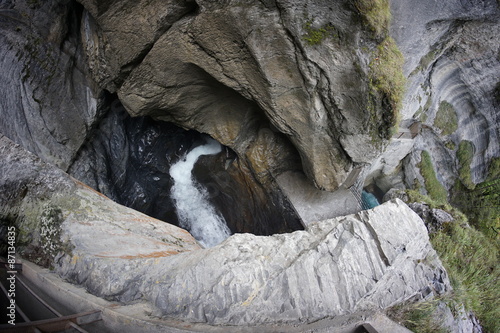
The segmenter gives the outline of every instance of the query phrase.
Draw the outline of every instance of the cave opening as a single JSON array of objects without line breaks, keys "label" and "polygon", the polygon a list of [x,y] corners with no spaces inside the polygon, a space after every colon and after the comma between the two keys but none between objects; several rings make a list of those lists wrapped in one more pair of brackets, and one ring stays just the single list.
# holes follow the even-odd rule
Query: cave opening
[{"label": "cave opening", "polygon": [[[172,167],[177,163],[186,159],[189,153],[213,140],[210,136],[193,130],[186,130],[168,122],[156,120],[150,117],[130,117],[116,97],[110,96],[109,107],[68,170],[68,173],[119,203],[161,220],[184,228],[196,234],[179,216],[178,208],[173,194],[175,181],[171,174]],[[230,233],[252,233],[256,235],[270,235],[303,229],[300,219],[289,201],[276,185],[276,188],[261,185],[245,164],[233,150],[216,142],[221,148],[211,154],[200,154],[192,166],[191,177],[212,207],[225,221]]]}]

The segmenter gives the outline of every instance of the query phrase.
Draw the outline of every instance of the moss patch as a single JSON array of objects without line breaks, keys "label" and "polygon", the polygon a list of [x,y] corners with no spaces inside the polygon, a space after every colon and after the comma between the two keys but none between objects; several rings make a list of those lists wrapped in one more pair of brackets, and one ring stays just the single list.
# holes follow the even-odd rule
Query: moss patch
[{"label": "moss patch", "polygon": [[324,39],[330,37],[334,37],[338,36],[335,27],[331,25],[325,25],[319,28],[312,27],[312,21],[309,21],[304,24],[303,28],[307,32],[301,37],[306,41],[308,45],[317,45],[322,43]]},{"label": "moss patch", "polygon": [[458,119],[454,107],[449,103],[445,101],[442,101],[439,106],[434,122],[434,126],[440,129],[442,135],[449,135],[455,132],[458,128]]},{"label": "moss patch", "polygon": [[437,202],[442,203],[447,202],[447,192],[443,185],[438,181],[433,165],[430,155],[427,151],[422,151],[421,156],[421,161],[418,166],[421,174],[424,179],[425,188],[431,198]]},{"label": "moss patch", "polygon": [[500,316],[500,267],[498,263],[499,246],[497,242],[492,242],[485,235],[473,228],[460,225],[460,223],[451,223],[446,230],[431,237],[432,245],[438,253],[449,275],[453,288],[453,299],[458,303],[463,303],[466,308],[474,312],[487,332],[497,332],[500,328],[498,320]]},{"label": "moss patch", "polygon": [[487,181],[492,181],[500,179],[500,157],[494,157],[496,158],[492,158],[488,167],[488,174],[486,180]]},{"label": "moss patch", "polygon": [[452,151],[454,151],[456,148],[456,146],[454,142],[450,140],[448,141],[446,141],[444,145],[445,145],[446,148]]},{"label": "moss patch", "polygon": [[[481,232],[472,227],[468,226],[468,219],[462,212],[446,203],[441,203],[417,192],[418,191],[407,191],[409,202],[424,202],[432,208],[440,208],[450,213],[453,217],[454,221],[445,225],[443,230],[431,235],[431,243],[438,254],[449,275],[454,290],[446,301],[456,305],[464,304],[467,310],[472,310],[479,319],[486,332],[499,332],[500,326],[498,319],[500,315],[500,268],[498,264],[500,249],[498,238],[493,241]],[[427,326],[425,320],[421,322],[423,328]],[[428,331],[415,329],[414,332],[426,332]]]},{"label": "moss patch", "polygon": [[[33,213],[25,212],[25,216],[23,224],[19,230],[19,236],[21,248],[26,248],[19,250],[27,259],[41,266],[48,268],[53,267],[54,260],[60,253],[67,254],[71,254],[73,247],[69,242],[62,241],[61,236],[61,224],[64,220],[62,210],[57,206],[50,203],[43,204],[39,202],[33,206]],[[33,242],[33,237],[32,233],[35,232],[39,233],[40,241]],[[31,240],[27,244],[23,244],[27,239]]]},{"label": "moss patch", "polygon": [[459,174],[459,178],[461,182],[466,188],[471,190],[475,188],[475,184],[473,182],[471,178],[471,165],[474,153],[474,146],[472,142],[464,140],[459,143],[459,146],[456,154],[459,164],[459,168],[458,172]]},{"label": "moss patch", "polygon": [[393,135],[398,124],[399,120],[399,114],[402,104],[402,100],[404,96],[406,80],[403,74],[402,69],[404,59],[395,42],[391,37],[386,37],[383,42],[378,45],[373,58],[370,64],[370,88],[371,94],[377,96],[383,101],[382,106],[384,110],[383,119],[383,124],[385,128],[380,129],[384,138],[388,138]]},{"label": "moss patch", "polygon": [[464,211],[468,217],[469,222],[490,238],[496,240],[500,240],[500,158],[495,158],[490,163],[487,176],[485,181],[476,185],[472,190],[467,188],[459,181],[453,189],[452,203]]},{"label": "moss patch", "polygon": [[391,308],[387,311],[387,315],[393,320],[401,324],[415,333],[449,333],[449,331],[442,327],[442,323],[435,319],[435,311],[437,310],[439,303],[439,299],[433,299],[433,300],[415,303],[409,302],[399,304]]},{"label": "moss patch", "polygon": [[429,66],[436,58],[439,54],[440,51],[436,49],[431,49],[428,53],[421,58],[418,66],[411,72],[410,76],[411,76],[422,70],[426,70]]},{"label": "moss patch", "polygon": [[355,0],[354,4],[356,8],[362,16],[365,22],[376,35],[380,35],[384,33],[387,33],[391,17],[389,2],[388,0]]},{"label": "moss patch", "polygon": [[[372,54],[369,66],[369,96],[367,108],[370,115],[370,134],[374,145],[378,145],[381,139],[389,139],[398,131],[399,117],[399,112],[401,108],[405,90],[406,80],[402,70],[404,59],[395,42],[388,34],[391,17],[390,6],[388,0],[354,0],[353,3],[365,23],[373,33],[375,41],[379,42]],[[382,113],[377,112],[382,108]]]}]

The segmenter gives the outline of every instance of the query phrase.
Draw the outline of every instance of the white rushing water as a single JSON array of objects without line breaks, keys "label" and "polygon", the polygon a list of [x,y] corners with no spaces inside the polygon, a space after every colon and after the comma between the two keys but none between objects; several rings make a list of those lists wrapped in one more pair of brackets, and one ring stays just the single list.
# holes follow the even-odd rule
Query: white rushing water
[{"label": "white rushing water", "polygon": [[211,155],[219,153],[222,149],[220,144],[216,141],[212,139],[207,139],[205,145],[199,146],[190,151],[185,157],[170,167],[170,174],[174,181],[172,189],[172,196],[175,201],[180,226],[186,229],[205,247],[212,247],[218,244],[231,235],[230,231],[223,217],[218,214],[207,199],[208,195],[208,191],[195,181],[192,176],[192,170],[196,162],[201,155]]}]

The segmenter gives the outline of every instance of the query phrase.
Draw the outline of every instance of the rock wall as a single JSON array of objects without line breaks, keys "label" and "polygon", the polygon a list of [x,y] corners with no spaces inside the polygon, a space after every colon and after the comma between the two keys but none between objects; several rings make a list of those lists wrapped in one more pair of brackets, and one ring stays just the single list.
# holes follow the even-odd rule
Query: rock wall
[{"label": "rock wall", "polygon": [[[196,10],[197,6],[193,1],[163,3],[146,1],[142,3],[118,1],[95,4],[90,1],[82,2],[86,8],[73,0],[48,1],[4,1],[0,6],[4,47],[0,48],[2,88],[0,132],[35,153],[46,161],[54,164],[116,201],[166,221],[176,222],[175,209],[169,196],[171,182],[168,170],[175,150],[183,144],[187,150],[197,140],[171,125],[144,119],[132,120],[120,111],[114,94],[133,69],[138,66],[157,40],[178,20]],[[254,232],[258,234],[269,234],[300,229],[301,225],[293,209],[272,178],[268,165],[268,157],[271,153],[281,163],[275,165],[274,171],[300,167],[300,158],[290,143],[274,129],[265,128],[258,130],[261,123],[266,123],[265,117],[255,115],[246,119],[247,129],[256,133],[254,145],[228,170],[217,170],[217,175],[207,177],[206,173],[198,172],[199,178],[220,194],[213,201],[229,221],[233,231]],[[222,118],[216,129],[222,132],[230,130]],[[259,167],[249,168],[248,160],[256,161]],[[205,163],[207,169],[217,169]],[[182,149],[176,153],[181,155],[186,151]]]},{"label": "rock wall", "polygon": [[[1,228],[16,226],[16,249],[18,254],[40,265],[55,267],[60,266],[60,260],[73,254],[91,254],[101,258],[115,257],[133,258],[160,257],[201,248],[191,235],[184,230],[145,215],[115,203],[101,194],[72,178],[58,168],[46,163],[2,135],[0,139],[0,214]],[[79,237],[75,238],[65,231],[65,226],[68,221],[72,229]]]},{"label": "rock wall", "polygon": [[[393,19],[390,33],[395,38],[405,57],[404,71],[409,80],[402,110],[402,127],[408,127],[415,121],[423,123],[424,135],[418,136],[405,163],[401,163],[410,143],[395,140],[383,156],[387,143],[383,136],[384,101],[370,101],[370,67],[379,38],[368,28],[357,7],[351,1],[279,1],[257,2],[236,0],[216,3],[208,1],[83,1],[53,0],[49,1],[3,1],[0,7],[2,24],[2,114],[0,131],[36,154],[66,170],[109,107],[106,103],[106,94],[116,92],[131,115],[147,115],[210,135],[235,151],[242,163],[269,194],[277,196],[275,179],[285,171],[302,171],[316,187],[332,191],[337,189],[354,167],[371,163],[368,179],[386,190],[393,186],[411,187],[415,180],[423,181],[417,171],[421,150],[429,150],[440,181],[450,189],[458,175],[457,146],[464,140],[471,142],[474,148],[470,177],[474,183],[484,180],[492,158],[499,157],[498,84],[498,3],[494,0],[474,2],[425,0],[416,7],[409,1],[391,1]],[[456,118],[451,134],[439,124],[438,113],[443,102],[450,103]],[[298,157],[303,165],[297,168]]]},{"label": "rock wall", "polygon": [[[371,170],[378,172],[387,166],[400,164],[392,173],[382,173],[386,179],[376,180],[386,189],[395,186],[413,187],[416,181],[423,185],[423,179],[418,170],[421,152],[425,150],[429,152],[439,181],[448,189],[454,185],[459,173],[460,163],[457,157],[457,151],[461,141],[470,141],[474,148],[470,169],[470,179],[475,184],[485,180],[491,160],[500,156],[499,136],[500,128],[498,93],[498,73],[500,69],[499,47],[500,13],[498,2],[493,0],[481,1],[443,1],[425,0],[417,6],[411,1],[391,1],[393,17],[391,32],[405,57],[404,72],[408,77],[407,92],[402,111],[403,126],[407,127],[415,122],[421,122],[422,132],[414,140],[412,150],[402,164],[400,154],[383,156],[382,162]],[[448,113],[442,110],[448,105]]]},{"label": "rock wall", "polygon": [[[451,288],[446,273],[430,244],[426,228],[422,220],[401,201],[395,200],[368,211],[311,224],[308,230],[266,237],[247,234],[233,235],[221,244],[210,249],[201,249],[187,232],[119,205],[80,184],[61,171],[43,162],[3,136],[0,140],[0,219],[16,227],[20,238],[19,254],[47,261],[61,277],[86,288],[90,293],[107,299],[126,303],[144,301],[157,307],[154,314],[185,321],[224,325],[294,324],[369,310],[383,309],[408,299],[443,293]],[[59,230],[56,234],[45,233],[49,229]],[[43,247],[49,241],[53,247]],[[28,243],[41,248],[28,247]]]},{"label": "rock wall", "polygon": [[[149,115],[210,135],[245,158],[253,171],[265,170],[272,174],[287,167],[289,155],[297,152],[288,144],[289,140],[300,154],[304,171],[319,189],[335,190],[343,182],[354,165],[371,161],[383,148],[384,140],[375,134],[384,126],[381,115],[385,111],[376,106],[369,111],[369,91],[368,68],[376,42],[369,31],[365,30],[361,16],[350,1],[276,1],[260,2],[235,0],[222,2],[197,1],[194,9],[192,2],[181,2],[171,8],[167,5],[165,11],[150,11],[148,6],[142,8],[127,1],[100,7],[94,1],[81,1],[87,10],[84,14],[84,31],[87,56],[91,61],[95,80],[115,91],[131,115]],[[157,31],[146,33],[137,28],[135,19],[159,21],[177,7],[181,7],[167,24],[148,27]],[[306,40],[307,28],[316,31],[327,28],[329,32],[315,46]],[[141,40],[139,50],[120,47],[129,43],[128,35],[132,28]],[[264,160],[257,158],[254,153],[268,145]]]},{"label": "rock wall", "polygon": [[1,1],[0,6],[0,62],[1,66],[0,77],[1,86],[0,93],[0,132],[46,160],[64,169],[68,167],[80,146],[84,142],[88,131],[99,117],[100,89],[96,86],[87,70],[87,65],[80,44],[79,32],[80,26],[79,5],[68,1]]},{"label": "rock wall", "polygon": [[[195,131],[187,131],[170,123],[155,121],[149,117],[131,118],[116,98],[111,104],[111,107],[75,158],[68,171],[73,176],[117,202],[142,212],[150,216],[178,225],[175,203],[171,197],[172,178],[169,173],[170,167],[191,150],[204,142],[204,135]],[[265,188],[258,182],[257,178],[237,155],[226,147],[220,154],[213,156],[201,156],[193,171],[193,178],[207,190],[210,201],[223,216],[232,232],[249,232],[259,235],[267,235],[303,229],[301,223],[292,206],[276,185],[270,182]]]}]

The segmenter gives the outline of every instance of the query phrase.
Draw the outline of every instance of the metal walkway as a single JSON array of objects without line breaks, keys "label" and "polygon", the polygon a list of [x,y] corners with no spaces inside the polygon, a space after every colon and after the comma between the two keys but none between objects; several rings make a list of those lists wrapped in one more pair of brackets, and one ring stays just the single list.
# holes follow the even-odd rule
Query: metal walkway
[{"label": "metal walkway", "polygon": [[[0,261],[0,268],[5,269],[10,276],[15,276],[16,295],[23,294],[29,299],[24,302],[31,304],[22,310],[15,298],[15,308],[16,320],[15,325],[7,324],[0,325],[0,331],[8,333],[20,333],[63,332],[72,332],[89,333],[80,326],[88,324],[101,320],[101,310],[91,311],[69,315],[63,315],[44,300],[35,292],[21,279],[22,273],[22,264],[15,264],[14,270],[8,268],[7,263]],[[35,306],[39,307],[38,312],[46,314],[50,314],[50,316],[46,315],[46,319],[32,321],[25,313],[32,311]],[[0,287],[2,291],[2,296],[7,299],[8,304],[11,304],[11,298],[8,292],[1,282]]]}]

